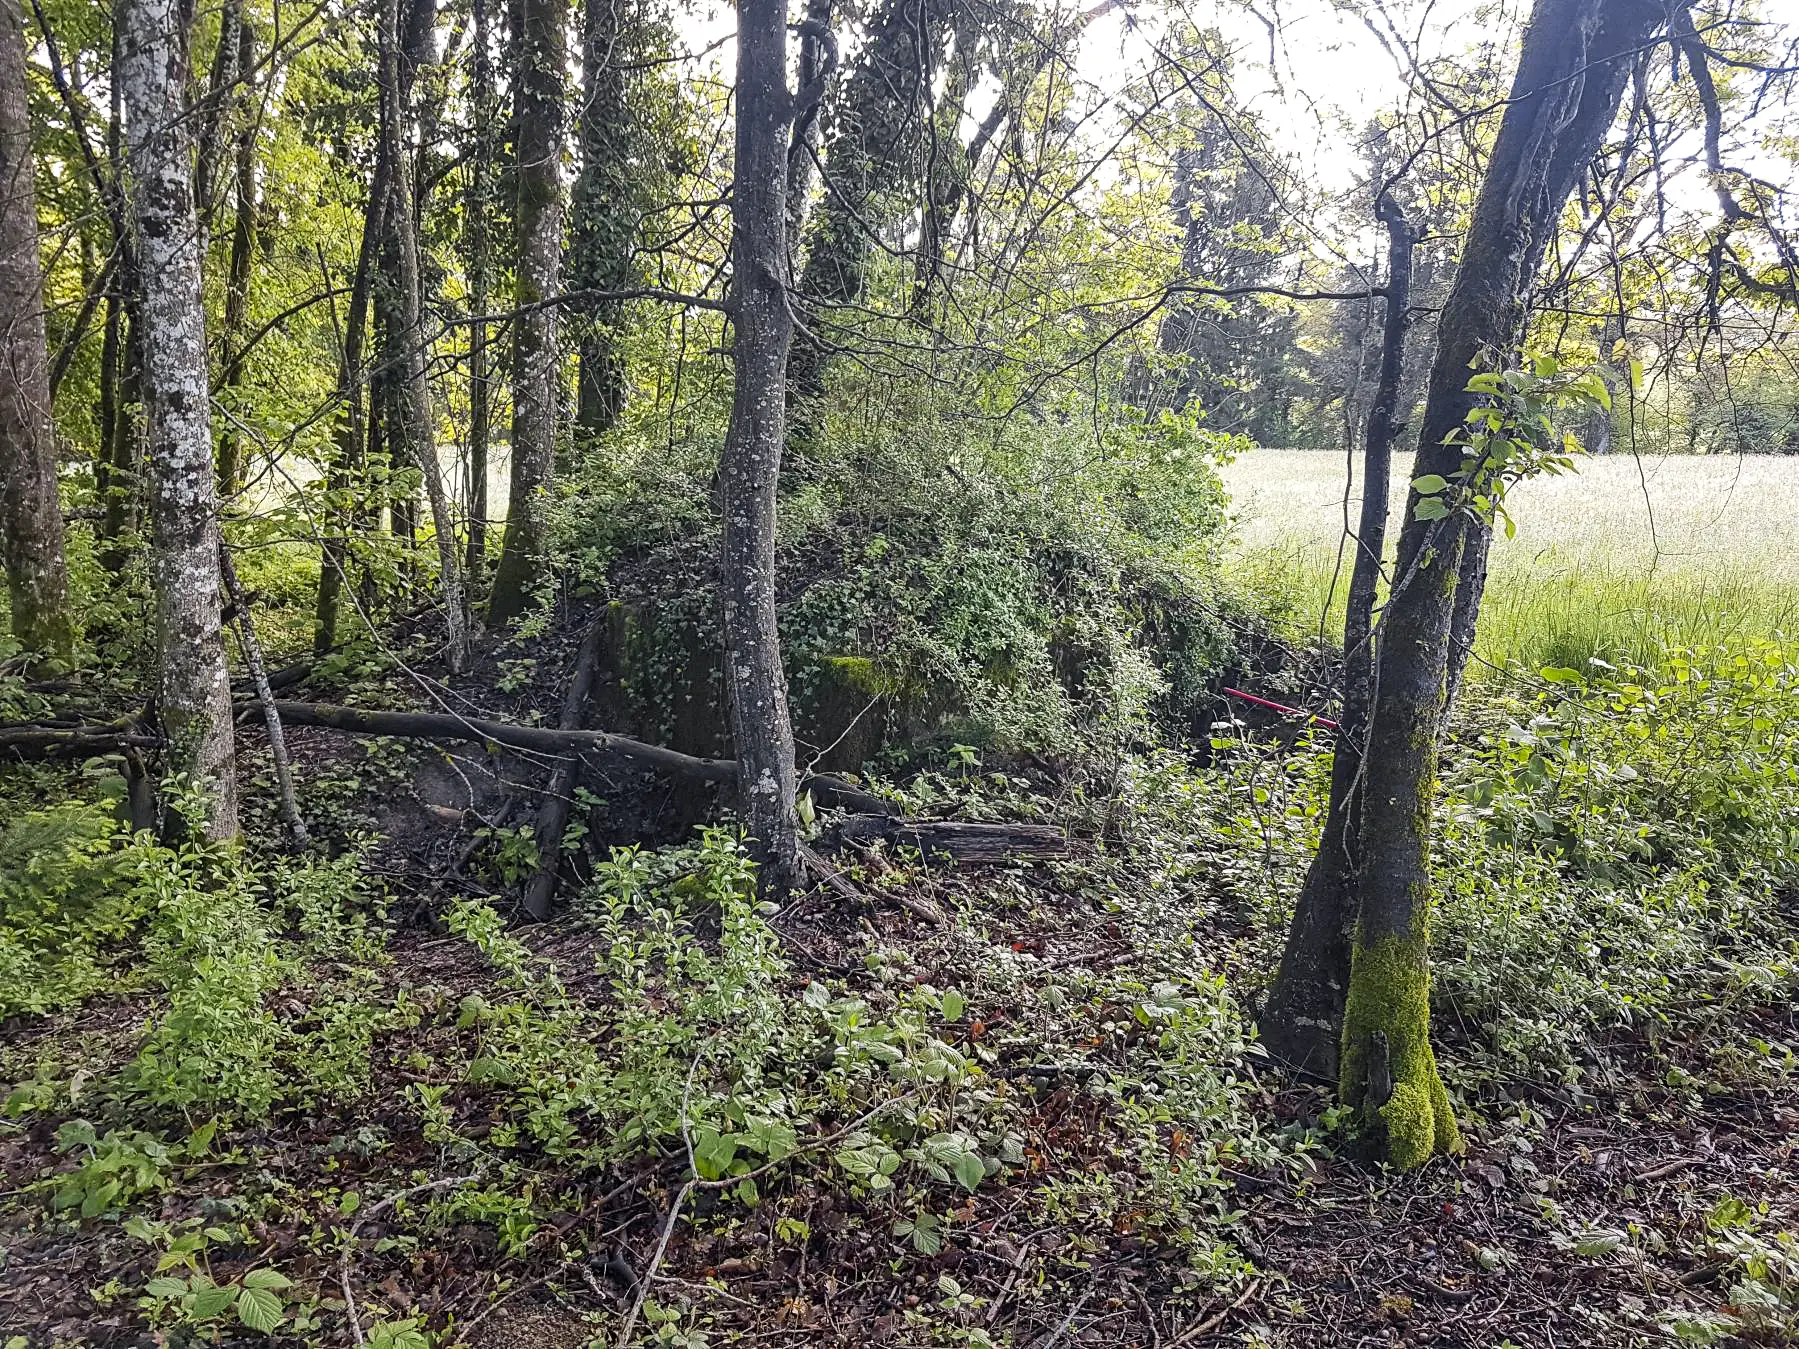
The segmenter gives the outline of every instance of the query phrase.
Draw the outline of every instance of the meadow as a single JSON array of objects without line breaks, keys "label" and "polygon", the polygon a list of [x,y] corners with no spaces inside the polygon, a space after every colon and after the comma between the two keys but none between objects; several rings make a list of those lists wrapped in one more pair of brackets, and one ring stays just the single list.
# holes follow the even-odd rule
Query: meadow
[{"label": "meadow", "polygon": [[[1581,458],[1574,473],[1524,483],[1510,500],[1517,536],[1496,539],[1476,654],[1484,666],[1581,666],[1591,657],[1647,663],[1668,646],[1707,646],[1730,638],[1799,633],[1799,456],[1618,456]],[[1345,525],[1360,513],[1359,483],[1345,492],[1346,457],[1330,452],[1264,449],[1245,454],[1223,469],[1236,520],[1229,567],[1236,580],[1273,606],[1296,631],[1340,633],[1342,596],[1350,562]],[[1396,463],[1389,535],[1395,535],[1409,473],[1410,455]]]}]

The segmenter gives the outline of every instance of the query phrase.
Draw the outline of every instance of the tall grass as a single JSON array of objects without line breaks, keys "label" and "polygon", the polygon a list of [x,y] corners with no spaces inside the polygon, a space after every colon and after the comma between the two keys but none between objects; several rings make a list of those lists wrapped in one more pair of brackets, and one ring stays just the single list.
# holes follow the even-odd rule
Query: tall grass
[{"label": "tall grass", "polygon": [[[1733,637],[1799,633],[1799,457],[1613,457],[1582,459],[1575,474],[1524,483],[1509,502],[1518,535],[1497,538],[1477,642],[1477,660],[1489,666],[1583,666],[1590,657],[1651,663],[1667,645],[1705,646]],[[1340,454],[1257,449],[1224,469],[1236,512],[1235,579],[1300,632],[1340,635],[1343,597],[1351,556],[1344,533],[1346,460]],[[1395,465],[1389,532],[1396,537],[1411,457]],[[1360,489],[1350,490],[1346,519],[1359,515]]]}]

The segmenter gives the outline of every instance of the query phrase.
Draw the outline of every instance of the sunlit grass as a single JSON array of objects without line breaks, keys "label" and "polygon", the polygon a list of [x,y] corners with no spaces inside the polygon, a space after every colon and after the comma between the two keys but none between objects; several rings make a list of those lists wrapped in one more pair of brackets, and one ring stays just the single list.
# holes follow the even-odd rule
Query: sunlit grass
[{"label": "sunlit grass", "polygon": [[[1476,652],[1485,663],[1580,666],[1591,656],[1646,662],[1669,645],[1706,645],[1733,637],[1799,632],[1799,457],[1666,457],[1641,460],[1619,455],[1581,460],[1577,474],[1532,481],[1517,489],[1510,503],[1518,535],[1496,540]],[[1345,460],[1340,454],[1260,449],[1224,470],[1238,522],[1233,564],[1238,582],[1283,613],[1295,630],[1340,635],[1342,598],[1350,557],[1344,548],[1341,574],[1332,585],[1343,535]],[[1409,462],[1396,466],[1390,533],[1396,534]],[[1359,490],[1350,497],[1350,519],[1359,512]]]}]

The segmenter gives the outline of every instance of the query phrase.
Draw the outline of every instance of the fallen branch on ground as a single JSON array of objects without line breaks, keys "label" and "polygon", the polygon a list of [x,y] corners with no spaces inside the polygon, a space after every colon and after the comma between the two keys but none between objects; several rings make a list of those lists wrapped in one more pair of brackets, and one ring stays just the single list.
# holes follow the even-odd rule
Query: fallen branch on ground
[{"label": "fallen branch on ground", "polygon": [[863,846],[878,842],[917,849],[926,859],[943,854],[959,862],[994,863],[1056,859],[1069,855],[1069,843],[1061,827],[1051,825],[1020,823],[985,823],[954,821],[907,821],[884,815],[857,815],[843,821],[836,832],[843,842]]},{"label": "fallen branch on ground", "polygon": [[[675,776],[721,783],[735,782],[736,762],[730,759],[701,758],[608,732],[531,727],[452,714],[370,711],[328,704],[282,701],[275,706],[286,725],[319,727],[374,736],[462,741],[559,755],[607,754]],[[896,814],[897,808],[887,800],[831,775],[816,774],[806,777],[800,785],[823,805],[879,814]]]}]

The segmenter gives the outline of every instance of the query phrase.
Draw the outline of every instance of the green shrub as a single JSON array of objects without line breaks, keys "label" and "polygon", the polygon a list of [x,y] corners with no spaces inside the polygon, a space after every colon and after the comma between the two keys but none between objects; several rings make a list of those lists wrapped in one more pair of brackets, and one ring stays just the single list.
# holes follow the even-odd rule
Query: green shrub
[{"label": "green shrub", "polygon": [[154,847],[126,839],[108,805],[71,802],[17,817],[0,832],[0,1015],[46,1012],[78,1003],[109,982],[108,957],[133,931],[150,903],[136,883],[136,864]]},{"label": "green shrub", "polygon": [[1753,643],[1711,650],[1671,652],[1654,668],[1547,669],[1541,693],[1478,708],[1474,752],[1450,755],[1447,817],[1436,860],[1445,896],[1433,931],[1438,950],[1437,1000],[1507,1072],[1544,1067],[1571,1072],[1597,1030],[1626,1024],[1654,1028],[1682,1007],[1716,1005],[1793,986],[1798,952],[1778,906],[1799,879],[1799,738],[1793,732],[1799,668],[1782,644]]},{"label": "green shrub", "polygon": [[[1140,739],[1154,716],[1184,731],[1232,644],[1211,581],[1227,514],[1216,466],[1238,443],[1168,413],[1148,423],[1132,415],[1105,427],[1010,422],[971,436],[966,424],[925,409],[900,438],[894,424],[849,427],[807,456],[785,483],[779,553],[780,623],[799,738],[815,752],[842,745],[852,765],[880,749],[953,742],[1071,755]],[[706,505],[712,469],[710,450],[657,444],[649,478],[641,461],[591,466],[563,510],[561,527],[578,583],[621,600],[631,616],[617,653],[641,734],[693,750],[720,751],[725,743],[716,600],[716,521]]]}]

